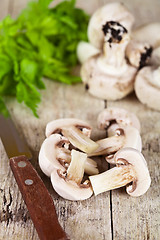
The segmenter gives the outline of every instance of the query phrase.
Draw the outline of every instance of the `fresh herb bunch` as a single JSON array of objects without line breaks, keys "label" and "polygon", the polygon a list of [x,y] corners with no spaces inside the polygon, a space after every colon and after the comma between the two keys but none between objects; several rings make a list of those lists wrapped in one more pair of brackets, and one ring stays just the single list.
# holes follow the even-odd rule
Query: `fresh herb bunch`
[{"label": "fresh herb bunch", "polygon": [[34,115],[38,117],[37,112],[37,108],[38,104],[41,100],[41,95],[38,89],[44,89],[45,87],[42,78],[43,77],[69,84],[75,83],[81,81],[80,77],[71,75],[71,68],[77,64],[76,48],[79,41],[82,40],[87,40],[87,28],[89,17],[84,11],[75,7],[75,0],[64,1],[53,8],[49,8],[49,5],[53,0],[40,0],[31,2],[28,5],[20,14],[17,19],[13,19],[8,15],[0,24],[0,112],[6,115],[7,111],[5,104],[5,96],[15,96],[19,103],[23,102],[33,111]]}]

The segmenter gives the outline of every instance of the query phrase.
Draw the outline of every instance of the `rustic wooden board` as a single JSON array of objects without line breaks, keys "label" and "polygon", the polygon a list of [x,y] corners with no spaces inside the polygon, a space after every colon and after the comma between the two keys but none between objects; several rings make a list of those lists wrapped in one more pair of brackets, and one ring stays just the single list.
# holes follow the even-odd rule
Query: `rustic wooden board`
[{"label": "rustic wooden board", "polygon": [[[73,202],[64,200],[57,195],[52,188],[50,181],[40,170],[37,162],[37,158],[40,147],[45,137],[44,133],[45,129],[46,123],[57,118],[76,117],[87,121],[95,128],[92,135],[94,139],[104,137],[106,133],[100,132],[96,129],[96,119],[99,112],[105,108],[105,102],[92,97],[87,93],[82,85],[68,86],[46,80],[46,90],[42,92],[42,102],[39,107],[39,119],[34,118],[31,112],[23,105],[17,104],[15,100],[11,99],[8,102],[8,107],[20,134],[24,135],[33,154],[33,158],[32,162],[39,173],[50,192],[53,198],[60,223],[72,240],[86,239],[89,240],[115,239],[116,240],[129,239],[133,240],[138,239],[156,240],[160,239],[159,225],[160,221],[159,205],[159,188],[160,180],[158,170],[160,166],[159,161],[160,153],[160,144],[159,140],[160,134],[160,113],[151,110],[139,103],[134,94],[121,101],[115,102],[108,102],[106,106],[119,106],[135,112],[140,119],[142,127],[143,153],[147,160],[152,180],[152,185],[148,192],[143,196],[139,198],[132,198],[127,195],[124,188],[110,192],[104,193],[81,202]],[[0,239],[9,240],[19,240],[23,239],[28,240],[39,240],[22,198],[9,167],[7,157],[5,151],[0,141],[0,233]],[[123,1],[136,16],[136,21],[135,26],[151,21],[160,20],[160,4],[159,0],[152,1],[148,0],[141,2],[139,0],[131,1]],[[0,0],[0,18],[2,18],[8,13],[15,17],[25,5],[26,6],[27,0]],[[110,1],[102,0],[86,1],[82,0],[77,2],[77,6],[82,7],[91,13],[98,7]],[[103,162],[104,168],[108,166]]]},{"label": "rustic wooden board", "polygon": [[143,148],[142,147],[142,152],[146,159],[151,176],[152,183],[150,188],[145,195],[138,198],[134,198],[127,195],[124,188],[118,190],[112,191],[112,201],[113,221],[113,225],[114,239],[132,239],[130,240],[139,239],[159,239],[160,235],[160,231],[159,224],[160,226],[159,193],[159,187],[160,181],[159,176],[160,162],[159,164],[160,150],[160,141],[159,143],[160,135],[160,113],[147,108],[139,102],[133,93],[131,96],[117,102],[108,102],[107,106],[112,106],[121,107],[126,109],[130,111],[130,108],[137,115],[140,120],[141,124],[141,132]]}]

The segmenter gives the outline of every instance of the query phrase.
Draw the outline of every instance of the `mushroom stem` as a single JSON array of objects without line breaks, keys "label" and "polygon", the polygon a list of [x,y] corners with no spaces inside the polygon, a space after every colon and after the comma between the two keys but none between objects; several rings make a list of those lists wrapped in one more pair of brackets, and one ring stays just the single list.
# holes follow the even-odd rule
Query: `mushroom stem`
[{"label": "mushroom stem", "polygon": [[70,126],[72,127],[67,127],[62,129],[62,134],[70,141],[73,146],[87,153],[90,153],[94,151],[98,148],[98,144],[93,141],[88,137],[81,132],[82,131],[78,129],[74,126]]},{"label": "mushroom stem", "polygon": [[120,165],[119,167],[115,167],[105,172],[94,176],[90,176],[89,178],[95,195],[97,195],[103,192],[118,188],[126,185],[133,181],[135,178],[135,174],[134,169],[132,165]]},{"label": "mushroom stem", "polygon": [[[85,173],[87,173],[89,175],[94,175],[99,173],[99,171],[97,167],[97,163],[93,160],[91,158],[87,158],[85,162],[84,169]],[[58,148],[57,151],[57,158],[65,163],[69,164],[71,161],[71,151],[67,149],[63,148]]]},{"label": "mushroom stem", "polygon": [[[100,57],[98,62],[100,67],[102,67],[105,65],[106,68],[106,65],[110,66],[110,67],[113,72],[113,68],[122,68],[122,66],[126,69],[125,50],[130,38],[129,37],[127,30],[120,24],[118,22],[110,21],[112,22],[107,22],[103,27],[103,31],[105,35],[104,39],[105,43],[104,41],[103,55]],[[125,69],[121,69],[121,71],[123,70]],[[108,71],[109,69],[105,70]]]},{"label": "mushroom stem", "polygon": [[72,180],[78,184],[81,184],[82,178],[83,180],[84,172],[84,165],[87,158],[87,154],[74,150],[72,150],[71,155],[71,162],[67,171],[67,178],[68,180]]},{"label": "mushroom stem", "polygon": [[[121,148],[123,147],[125,141],[125,137],[122,133],[122,135],[111,136],[111,137],[103,139],[97,141],[96,143],[98,143],[99,147],[92,153],[89,154],[89,156],[107,155],[108,155],[112,154],[116,152]],[[119,129],[122,130],[123,132],[123,129]]]}]

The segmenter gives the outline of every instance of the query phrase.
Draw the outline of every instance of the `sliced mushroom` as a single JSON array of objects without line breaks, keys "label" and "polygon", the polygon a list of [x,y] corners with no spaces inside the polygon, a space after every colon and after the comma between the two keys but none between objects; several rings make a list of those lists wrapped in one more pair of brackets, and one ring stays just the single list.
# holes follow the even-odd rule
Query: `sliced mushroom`
[{"label": "sliced mushroom", "polygon": [[151,182],[151,180],[149,172],[147,166],[147,164],[143,156],[138,150],[130,148],[123,148],[116,153],[115,158],[116,163],[116,167],[95,176],[90,176],[89,178],[94,191],[95,195],[97,195],[103,192],[119,188],[123,186],[126,186],[126,190],[128,194],[134,197],[137,197],[142,195],[149,189]]},{"label": "sliced mushroom", "polygon": [[58,194],[62,197],[69,200],[83,200],[89,198],[93,193],[93,191],[88,180],[87,180],[83,183],[81,183],[83,178],[84,172],[84,168],[85,162],[87,158],[87,154],[73,150],[71,154],[72,156],[70,165],[67,171],[64,171],[64,172],[59,169],[54,169],[52,173],[51,174],[51,180],[53,187]]},{"label": "sliced mushroom", "polygon": [[91,57],[96,55],[100,53],[100,50],[96,48],[91,44],[87,42],[81,41],[80,41],[77,47],[77,55],[78,59],[81,64],[85,62],[85,61]]},{"label": "sliced mushroom", "polygon": [[132,34],[132,38],[135,40],[137,40],[141,42],[146,42],[150,44],[153,48],[158,47],[156,46],[160,45],[160,34],[158,34],[160,31],[160,22],[155,22],[147,24],[141,26],[134,30],[133,30]]},{"label": "sliced mushroom", "polygon": [[52,134],[57,133],[59,133],[63,135],[70,141],[73,146],[87,153],[89,153],[95,150],[98,146],[96,143],[89,138],[91,131],[91,127],[85,122],[78,119],[71,118],[68,118],[64,119],[58,119],[51,122],[47,124],[46,129],[46,135],[47,137]]},{"label": "sliced mushroom", "polygon": [[152,47],[147,43],[140,43],[142,42],[131,40],[127,46],[126,51],[126,56],[130,63],[130,64],[139,69],[145,66],[149,61],[151,57],[152,51]]},{"label": "sliced mushroom", "polygon": [[126,126],[118,129],[116,129],[116,135],[111,137],[99,140],[97,142],[99,146],[99,148],[94,152],[90,154],[89,155],[89,156],[108,155],[110,155],[106,157],[106,160],[110,163],[115,164],[114,158],[114,154],[119,150],[122,148],[127,147],[131,147],[136,149],[140,151],[142,150],[142,143],[141,138],[139,132],[136,128],[130,126]]},{"label": "sliced mushroom", "polygon": [[135,83],[135,91],[138,98],[142,103],[153,109],[160,111],[160,67],[157,68],[149,66],[147,67],[142,68],[137,75]]},{"label": "sliced mushroom", "polygon": [[[68,139],[63,136],[59,134],[53,134],[46,138],[42,144],[39,154],[39,164],[42,171],[49,177],[54,169],[59,169],[63,171],[64,171],[68,168],[71,161],[71,152],[69,149],[69,145],[70,143]],[[87,158],[84,168],[85,172],[90,175],[98,174],[99,172],[97,168],[97,163],[93,160],[89,158]]]},{"label": "sliced mushroom", "polygon": [[140,133],[140,124],[139,120],[135,114],[128,111],[122,108],[112,107],[110,107],[103,110],[103,111],[99,113],[97,120],[98,126],[98,128],[104,130],[104,129],[107,130],[108,134],[108,136],[112,136],[116,134],[115,133],[116,129],[122,126],[130,126],[135,127]]},{"label": "sliced mushroom", "polygon": [[61,157],[58,157],[58,153],[61,152],[63,152],[63,154],[69,151],[69,142],[67,138],[58,134],[56,134],[52,135],[44,140],[40,149],[39,156],[39,164],[42,171],[48,176],[50,176],[52,171],[56,168],[57,169],[61,169],[63,172],[68,166],[69,165],[65,166],[65,161],[63,165],[61,161],[60,163]]},{"label": "sliced mushroom", "polygon": [[136,72],[136,68],[127,64],[125,57],[125,50],[127,45],[129,41],[129,36],[127,30],[120,24],[117,22],[111,21],[106,23],[103,27],[104,37],[105,41],[104,46],[104,52],[98,56],[94,56],[85,61],[81,69],[81,74],[82,80],[87,87],[88,91],[93,95],[101,99],[114,100],[120,99],[124,97],[128,94],[133,91],[134,81],[135,76]]},{"label": "sliced mushroom", "polygon": [[116,21],[123,25],[129,32],[134,22],[134,17],[122,3],[114,2],[116,3],[110,3],[100,8],[94,13],[90,19],[88,27],[88,38],[90,43],[94,46],[99,49],[102,49],[103,44],[104,40],[103,34],[101,30],[103,25],[107,22],[113,20],[111,21]]}]

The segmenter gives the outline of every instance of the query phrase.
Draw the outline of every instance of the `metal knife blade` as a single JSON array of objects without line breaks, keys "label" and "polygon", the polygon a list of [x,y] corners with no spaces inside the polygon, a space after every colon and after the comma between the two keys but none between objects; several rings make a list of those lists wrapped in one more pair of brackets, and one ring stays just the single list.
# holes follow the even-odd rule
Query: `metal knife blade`
[{"label": "metal knife blade", "polygon": [[0,115],[0,137],[10,160],[10,166],[20,190],[23,198],[26,204],[32,220],[39,236],[40,240],[67,240],[68,238],[66,234],[63,230],[58,221],[54,205],[52,198],[49,193],[43,182],[36,171],[28,160],[32,156],[26,143],[20,138],[16,129],[11,119],[7,117],[7,119]]},{"label": "metal knife blade", "polygon": [[0,115],[0,136],[5,149],[9,158],[16,156],[23,155],[24,155],[29,159],[33,158],[32,157],[32,155],[25,141],[25,139],[22,139],[20,138],[16,128],[11,119],[12,118],[5,118],[4,116]]}]

